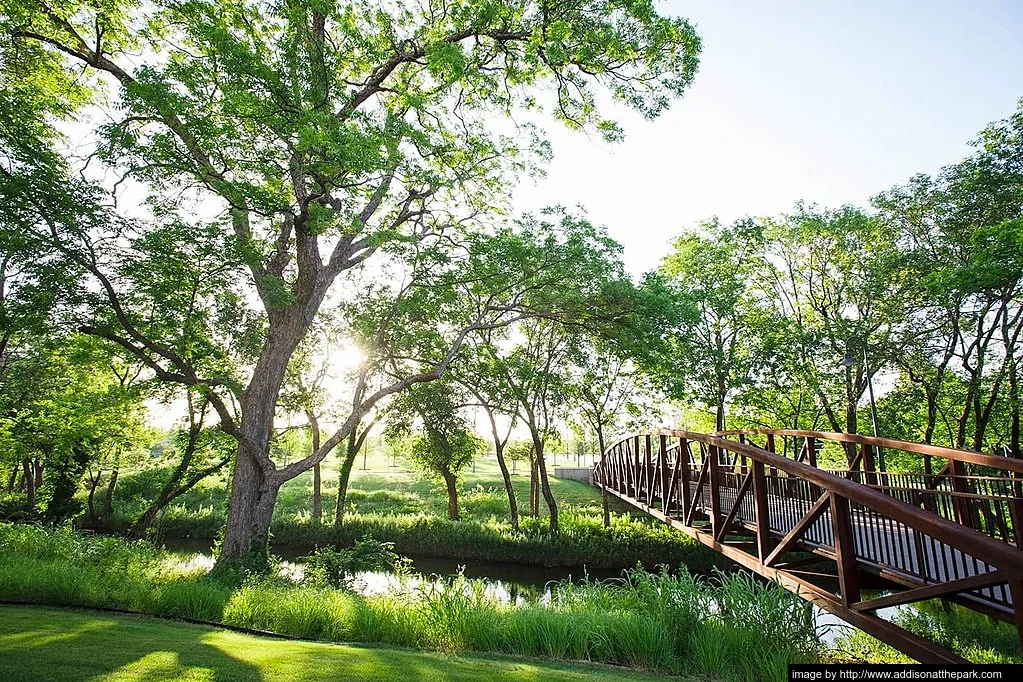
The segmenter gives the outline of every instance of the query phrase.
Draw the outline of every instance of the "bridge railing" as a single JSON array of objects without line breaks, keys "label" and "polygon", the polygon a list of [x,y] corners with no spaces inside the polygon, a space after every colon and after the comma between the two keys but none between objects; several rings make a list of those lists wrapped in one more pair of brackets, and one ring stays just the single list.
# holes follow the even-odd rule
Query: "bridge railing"
[{"label": "bridge railing", "polygon": [[[718,434],[741,443],[758,444],[770,451],[828,470],[1004,542],[1023,548],[1023,534],[1018,530],[1023,522],[1023,460],[937,446],[848,434],[787,430],[734,430]],[[926,470],[922,472],[879,472],[878,451],[882,448],[890,453],[911,453],[922,459]],[[831,450],[830,457],[822,457],[822,450],[829,445],[840,446]]]},{"label": "bridge railing", "polygon": [[[798,576],[786,554],[799,549],[835,561],[839,595],[817,591],[815,600],[845,617],[874,626],[874,634],[896,627],[866,614],[880,608],[942,595],[1001,618],[1015,619],[1023,633],[1023,619],[1013,608],[1023,597],[1023,556],[1015,530],[1020,524],[1020,496],[1014,492],[1023,478],[1023,461],[886,439],[808,431],[736,432],[714,435],[672,430],[659,430],[623,438],[609,447],[593,472],[595,482],[760,573],[789,580],[789,585],[816,590]],[[877,471],[875,460],[877,447],[943,458],[949,464],[942,473],[905,475]],[[862,571],[882,575],[911,589],[897,595],[862,601],[859,581]],[[818,442],[835,442],[855,453],[843,471],[817,467]],[[909,654],[935,660],[933,648],[904,632],[889,638],[898,640]],[[754,550],[738,549],[734,537]]]}]

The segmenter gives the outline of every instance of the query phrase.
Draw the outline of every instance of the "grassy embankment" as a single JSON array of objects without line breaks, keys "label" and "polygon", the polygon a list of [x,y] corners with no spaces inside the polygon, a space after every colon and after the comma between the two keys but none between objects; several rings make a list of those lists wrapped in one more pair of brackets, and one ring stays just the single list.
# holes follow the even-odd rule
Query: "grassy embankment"
[{"label": "grassy embankment", "polygon": [[[729,563],[723,557],[656,521],[628,513],[628,507],[612,499],[614,517],[611,529],[602,528],[600,492],[585,483],[551,478],[551,487],[560,507],[561,532],[554,536],[547,531],[547,519],[521,516],[521,532],[514,532],[508,520],[508,502],[496,460],[486,457],[464,473],[460,482],[461,521],[448,521],[446,497],[441,483],[410,471],[399,458],[395,467],[391,458],[378,451],[369,456],[363,471],[361,456],[352,475],[344,526],[338,529],[332,524],[337,491],[336,463],[329,459],[323,469],[323,524],[312,520],[312,475],[309,471],[282,487],[271,531],[274,545],[309,550],[316,546],[349,545],[367,534],[382,542],[393,542],[398,553],[555,566],[588,566],[594,568],[628,568],[639,562],[648,567],[684,564],[703,574]],[[227,487],[225,477],[208,479],[175,502],[157,521],[157,536],[214,539],[223,527],[226,513]],[[161,474],[152,470],[122,475],[115,496],[116,516],[107,523],[115,530],[128,526],[158,489]],[[523,466],[512,476],[521,511],[528,508],[528,472]],[[562,463],[575,464],[574,458]]]},{"label": "grassy embankment", "polygon": [[40,604],[111,608],[211,622],[310,639],[344,642],[370,642],[430,650],[520,655],[559,660],[600,662],[722,680],[785,680],[788,663],[819,660],[822,650],[807,603],[774,585],[766,585],[741,573],[721,578],[716,584],[683,573],[675,575],[635,572],[619,583],[558,584],[548,599],[514,604],[501,603],[488,592],[486,582],[459,578],[416,586],[411,583],[387,595],[365,597],[342,590],[293,583],[281,577],[211,576],[200,570],[189,570],[177,560],[148,544],[32,527],[0,524],[0,600]]},{"label": "grassy embankment", "polygon": [[206,627],[123,615],[36,607],[0,606],[0,679],[57,682],[87,679],[121,680],[160,679],[165,680],[234,682],[264,679],[285,682],[309,682],[333,680],[364,680],[368,681],[447,680],[474,682],[481,680],[650,680],[662,678],[631,670],[587,664],[557,664],[517,658],[454,655],[365,646],[352,646],[264,638]]}]

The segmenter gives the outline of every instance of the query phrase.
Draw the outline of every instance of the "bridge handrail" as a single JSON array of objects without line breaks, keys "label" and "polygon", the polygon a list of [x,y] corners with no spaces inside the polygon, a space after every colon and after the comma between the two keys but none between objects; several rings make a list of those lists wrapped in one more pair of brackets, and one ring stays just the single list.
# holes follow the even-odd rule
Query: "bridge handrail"
[{"label": "bridge handrail", "polygon": [[737,429],[718,432],[717,436],[748,435],[766,435],[800,437],[866,445],[927,455],[1010,471],[1023,475],[1023,460],[940,446],[910,442],[894,439],[844,433],[803,430],[768,429]]},{"label": "bridge handrail", "polygon": [[[1023,552],[973,529],[948,520],[850,480],[800,462],[782,457],[757,446],[731,441],[719,436],[681,430],[656,429],[625,436],[608,447],[595,470],[603,467],[609,453],[629,440],[647,435],[680,438],[703,443],[751,458],[817,485],[828,491],[901,521],[914,529],[927,534],[952,546],[957,546],[989,564],[1018,576],[1023,575]],[[850,437],[850,442],[864,442],[854,439],[865,438],[868,444],[903,443],[898,441],[836,433]],[[821,432],[803,431],[789,433],[813,437],[829,435]]]}]

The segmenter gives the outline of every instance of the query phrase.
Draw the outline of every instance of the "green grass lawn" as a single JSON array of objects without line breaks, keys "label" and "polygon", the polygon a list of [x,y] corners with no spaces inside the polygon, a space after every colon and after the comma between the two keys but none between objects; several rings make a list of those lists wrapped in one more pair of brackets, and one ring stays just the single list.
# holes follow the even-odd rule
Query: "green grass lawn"
[{"label": "green grass lawn", "polygon": [[81,610],[12,606],[0,606],[0,679],[7,681],[160,680],[216,681],[261,680],[271,682],[330,680],[541,680],[651,680],[664,678],[608,666],[556,664],[521,658],[435,654],[396,649],[274,639],[156,619]]},{"label": "green grass lawn", "polygon": [[[278,497],[271,529],[272,545],[296,556],[320,546],[348,546],[365,535],[393,544],[399,554],[540,565],[624,569],[641,564],[648,567],[685,564],[699,573],[729,566],[727,559],[612,497],[610,504],[614,517],[610,528],[603,527],[600,490],[583,482],[550,478],[551,491],[558,503],[562,534],[549,534],[546,504],[541,500],[539,519],[528,518],[529,472],[524,465],[512,474],[522,532],[511,529],[507,495],[495,456],[483,456],[460,476],[460,522],[448,521],[447,494],[440,480],[410,469],[408,463],[374,444],[365,463],[357,457],[349,486],[344,527],[334,526],[338,481],[338,458],[329,456],[322,465],[323,518],[319,525],[312,519],[312,472],[308,470],[283,486]],[[207,479],[174,501],[153,523],[152,538],[213,541],[226,521],[228,489],[226,473]],[[164,468],[122,473],[114,497],[115,514],[102,522],[105,529],[116,531],[128,528],[158,493],[169,472]],[[575,465],[575,457],[550,457],[549,470],[552,474],[556,465]]]},{"label": "green grass lawn", "polygon": [[[375,442],[365,460],[359,455],[352,470],[346,513],[379,514],[423,514],[447,518],[447,497],[441,480],[414,470],[401,458],[393,458]],[[492,517],[505,520],[508,514],[508,503],[503,481],[496,458],[491,454],[479,458],[475,465],[466,468],[459,478],[459,501],[463,519],[486,521]],[[551,489],[561,511],[599,517],[602,513],[600,493],[596,488],[581,482],[554,478],[554,466],[576,466],[576,457],[551,457],[548,463]],[[174,502],[175,514],[195,517],[210,514],[220,517],[226,514],[227,486],[226,473],[206,480]],[[312,512],[313,472],[308,471],[283,485],[274,511],[277,520],[309,520]],[[140,514],[144,504],[140,496],[154,496],[163,475],[144,484],[132,483],[137,472],[123,472],[114,505],[133,519]],[[326,521],[333,520],[337,494],[338,460],[333,454],[322,463],[323,513]],[[520,514],[528,513],[529,479],[528,466],[518,463],[512,477]],[[634,513],[632,508],[612,496],[610,503],[614,513]],[[546,506],[541,499],[540,516],[546,516]],[[581,458],[580,464],[587,467],[590,458]]]},{"label": "green grass lawn", "polygon": [[[357,458],[352,474],[349,489],[348,511],[366,513],[423,513],[440,516],[447,516],[447,497],[441,480],[415,471],[401,458],[393,459],[380,449],[373,449],[366,459],[364,470],[362,457]],[[459,477],[459,500],[463,518],[487,519],[492,515],[501,518],[507,515],[507,498],[498,463],[493,454],[479,458],[475,465],[466,468]],[[598,489],[581,482],[557,479],[553,476],[555,466],[576,466],[576,457],[549,458],[548,465],[551,489],[562,511],[596,515],[601,515],[601,501]],[[312,472],[307,472],[285,485],[281,492],[276,513],[279,518],[308,514],[311,508],[312,492]],[[332,515],[336,499],[337,477],[337,462],[329,457],[322,467],[325,515]],[[528,510],[529,480],[528,467],[519,462],[511,476],[521,514]],[[613,512],[626,512],[632,509],[613,497],[611,501]],[[541,515],[547,511],[541,500]],[[586,467],[589,458],[580,463]]]}]

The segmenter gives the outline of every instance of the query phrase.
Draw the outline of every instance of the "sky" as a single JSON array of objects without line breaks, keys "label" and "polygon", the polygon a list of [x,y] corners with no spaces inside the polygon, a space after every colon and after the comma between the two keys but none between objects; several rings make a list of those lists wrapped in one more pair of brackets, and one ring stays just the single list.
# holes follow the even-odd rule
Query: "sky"
[{"label": "sky", "polygon": [[919,173],[931,174],[971,153],[967,143],[988,123],[1009,116],[1023,92],[1023,0],[837,1],[696,0],[661,2],[661,12],[689,18],[704,40],[700,69],[688,93],[653,123],[625,109],[616,118],[625,126],[626,140],[613,145],[562,129],[550,128],[555,157],[544,180],[525,183],[515,191],[514,208],[525,212],[552,204],[585,207],[592,222],[604,224],[625,249],[626,265],[634,275],[656,267],[674,235],[715,216],[726,222],[747,216],[775,215],[791,210],[799,199],[825,207],[869,204],[870,197]]}]

